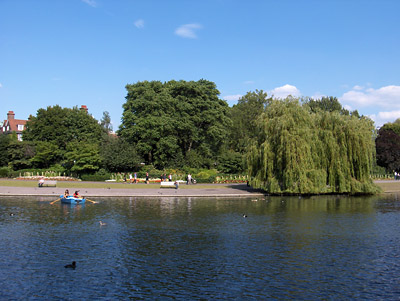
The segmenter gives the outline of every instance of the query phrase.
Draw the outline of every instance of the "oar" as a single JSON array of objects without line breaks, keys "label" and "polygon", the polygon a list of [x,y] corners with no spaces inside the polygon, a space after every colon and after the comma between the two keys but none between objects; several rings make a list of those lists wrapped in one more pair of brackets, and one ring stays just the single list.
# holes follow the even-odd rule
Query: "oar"
[{"label": "oar", "polygon": [[51,205],[60,200],[62,199],[60,198],[56,200],[51,202],[50,205],[51,203]]},{"label": "oar", "polygon": [[85,200],[88,201],[89,201],[95,204],[97,204],[97,202],[87,199]]}]

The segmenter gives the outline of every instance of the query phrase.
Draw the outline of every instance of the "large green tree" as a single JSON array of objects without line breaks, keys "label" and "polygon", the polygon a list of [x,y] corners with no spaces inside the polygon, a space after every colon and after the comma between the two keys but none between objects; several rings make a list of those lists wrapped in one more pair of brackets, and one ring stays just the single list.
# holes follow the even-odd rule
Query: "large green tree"
[{"label": "large green tree", "polygon": [[77,141],[100,142],[102,135],[102,128],[98,121],[85,110],[78,109],[77,107],[71,108],[63,108],[57,105],[55,106],[50,106],[45,109],[39,109],[36,116],[30,116],[24,132],[24,141],[44,141],[53,143],[62,149],[66,149],[66,145],[70,142]]},{"label": "large green tree", "polygon": [[145,81],[125,86],[128,92],[123,109],[122,123],[117,133],[131,143],[135,144],[139,154],[148,162],[162,168],[172,163],[184,164],[178,160],[185,160],[185,163],[192,165],[201,165],[206,166],[211,164],[219,153],[227,135],[227,129],[230,124],[230,120],[228,116],[228,106],[226,102],[218,98],[219,93],[214,83],[204,80],[195,81],[171,81],[164,83],[157,81],[149,82]]},{"label": "large green tree", "polygon": [[249,173],[251,177],[251,185],[271,193],[298,193],[302,194],[313,193],[375,193],[377,189],[370,179],[370,172],[374,161],[375,147],[373,137],[374,129],[373,122],[369,119],[364,117],[360,119],[354,116],[343,115],[336,111],[331,112],[325,111],[312,112],[307,108],[301,105],[297,99],[289,98],[283,101],[274,100],[258,121],[257,136],[248,154]]},{"label": "large green tree", "polygon": [[257,120],[264,111],[267,106],[272,100],[272,98],[268,98],[267,93],[262,90],[257,90],[254,92],[249,92],[238,100],[238,103],[233,106],[230,110],[230,116],[232,121],[232,125],[230,129],[230,147],[231,149],[240,153],[244,153],[249,145],[249,141],[255,138],[256,133],[255,129]]},{"label": "large green tree", "polygon": [[384,167],[389,172],[395,171],[400,172],[400,118],[393,123],[387,123],[382,126],[379,130],[376,139],[376,149],[377,165]]},{"label": "large green tree", "polygon": [[303,103],[310,108],[311,111],[315,113],[319,111],[333,112],[337,112],[343,115],[351,115],[356,117],[359,118],[361,117],[356,109],[350,113],[347,109],[343,108],[339,101],[336,97],[331,96],[327,97],[328,96],[324,96],[320,99],[316,99],[310,98],[303,99]]}]

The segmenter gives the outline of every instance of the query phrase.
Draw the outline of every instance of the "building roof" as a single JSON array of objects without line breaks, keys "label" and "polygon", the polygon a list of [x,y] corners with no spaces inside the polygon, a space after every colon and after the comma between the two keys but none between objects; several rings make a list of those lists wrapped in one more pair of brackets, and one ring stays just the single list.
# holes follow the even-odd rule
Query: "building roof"
[{"label": "building roof", "polygon": [[24,125],[24,129],[27,122],[27,120],[24,120],[15,119],[11,120],[5,120],[3,124],[3,126],[7,127],[8,126],[10,127],[10,131],[14,131],[18,132],[18,125]]},{"label": "building roof", "polygon": [[[9,111],[7,114],[7,120],[4,120],[3,124],[0,130],[2,132],[11,132],[16,131],[14,132],[21,133],[25,128],[25,126],[27,122],[27,120],[23,120],[17,119],[14,118],[15,114],[13,111]],[[23,125],[23,129],[21,130],[18,129],[18,125]]]}]

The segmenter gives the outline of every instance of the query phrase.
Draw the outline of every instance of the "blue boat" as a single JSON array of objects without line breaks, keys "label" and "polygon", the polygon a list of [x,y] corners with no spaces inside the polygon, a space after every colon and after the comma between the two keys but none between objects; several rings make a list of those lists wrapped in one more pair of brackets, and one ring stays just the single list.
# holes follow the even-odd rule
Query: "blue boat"
[{"label": "blue boat", "polygon": [[61,202],[67,204],[84,204],[86,200],[85,198],[76,198],[72,196],[64,197],[64,195],[60,195]]}]

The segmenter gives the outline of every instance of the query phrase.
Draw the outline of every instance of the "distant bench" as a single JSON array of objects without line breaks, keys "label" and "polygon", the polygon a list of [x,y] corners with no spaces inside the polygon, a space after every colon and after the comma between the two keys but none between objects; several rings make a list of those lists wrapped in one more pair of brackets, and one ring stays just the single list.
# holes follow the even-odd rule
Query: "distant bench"
[{"label": "distant bench", "polygon": [[43,184],[42,185],[39,181],[39,187],[48,187],[53,186],[51,187],[56,187],[57,183],[57,181],[51,180],[44,180]]},{"label": "distant bench", "polygon": [[164,182],[160,182],[160,186],[161,184],[160,188],[177,188],[177,184],[173,183],[175,182],[169,181],[162,181]]}]

